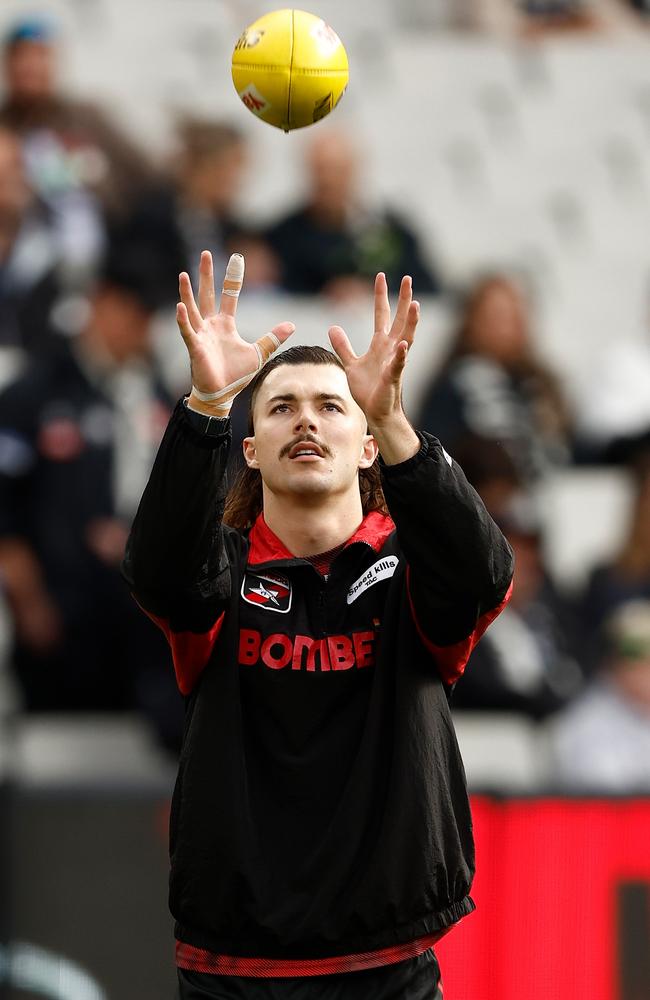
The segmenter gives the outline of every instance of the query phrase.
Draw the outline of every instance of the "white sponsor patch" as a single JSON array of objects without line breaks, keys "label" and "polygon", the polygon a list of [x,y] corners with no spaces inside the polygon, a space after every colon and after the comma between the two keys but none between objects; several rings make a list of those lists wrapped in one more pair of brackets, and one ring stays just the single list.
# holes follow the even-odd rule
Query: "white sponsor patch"
[{"label": "white sponsor patch", "polygon": [[395,572],[399,559],[395,556],[386,556],[374,564],[367,570],[353,583],[348,592],[347,597],[347,604],[349,605],[354,601],[366,590],[382,580],[391,577]]}]

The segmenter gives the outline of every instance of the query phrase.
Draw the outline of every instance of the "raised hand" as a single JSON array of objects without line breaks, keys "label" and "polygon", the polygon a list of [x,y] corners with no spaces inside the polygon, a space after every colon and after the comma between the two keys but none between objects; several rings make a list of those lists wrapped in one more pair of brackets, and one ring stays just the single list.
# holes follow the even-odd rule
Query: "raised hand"
[{"label": "raised hand", "polygon": [[[195,299],[189,275],[183,271],[179,278],[180,301],[177,306],[177,322],[189,354],[193,389],[199,390],[199,396],[193,391],[191,399],[192,404],[203,402],[198,408],[217,411],[229,405],[236,394],[250,381],[261,365],[296,329],[292,323],[281,323],[254,343],[243,340],[237,330],[235,320],[238,297],[243,281],[244,262],[241,255],[233,255],[230,259],[217,312],[212,255],[208,250],[201,254],[199,274],[198,305]],[[212,405],[201,400],[201,396],[219,394],[225,389],[230,390]]]},{"label": "raised hand", "polygon": [[344,365],[351,393],[365,414],[370,428],[374,432],[387,421],[393,421],[395,417],[404,418],[402,407],[402,383],[408,352],[413,342],[419,317],[419,304],[412,300],[411,278],[406,276],[402,279],[395,317],[392,323],[386,278],[382,272],[375,279],[374,312],[374,333],[367,352],[361,356],[356,355],[342,327],[334,326],[329,331],[330,342]]}]

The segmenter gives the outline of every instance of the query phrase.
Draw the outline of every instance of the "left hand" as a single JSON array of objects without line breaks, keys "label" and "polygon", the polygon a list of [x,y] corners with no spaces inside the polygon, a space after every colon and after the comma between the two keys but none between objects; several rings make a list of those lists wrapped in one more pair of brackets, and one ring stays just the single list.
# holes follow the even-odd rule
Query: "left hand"
[{"label": "left hand", "polygon": [[408,352],[413,342],[419,317],[419,303],[412,300],[412,283],[409,275],[402,278],[396,313],[392,325],[386,275],[380,272],[375,279],[374,302],[374,333],[367,352],[359,358],[355,353],[342,327],[335,326],[329,329],[329,338],[333,348],[343,363],[352,396],[364,412],[371,430],[382,427],[385,423],[403,415],[402,406],[402,383]]}]

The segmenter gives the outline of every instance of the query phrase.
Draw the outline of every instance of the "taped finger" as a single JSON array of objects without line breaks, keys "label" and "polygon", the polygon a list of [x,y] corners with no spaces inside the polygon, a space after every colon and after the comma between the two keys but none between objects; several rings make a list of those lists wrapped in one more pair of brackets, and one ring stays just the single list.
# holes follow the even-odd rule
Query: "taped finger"
[{"label": "taped finger", "polygon": [[243,285],[245,267],[245,263],[243,255],[236,253],[231,255],[227,266],[222,289],[220,311],[229,315],[234,316],[236,311],[237,301]]},{"label": "taped finger", "polygon": [[280,341],[274,333],[270,332],[257,340],[254,345],[258,354],[259,362],[259,370],[277,349],[280,345]]}]

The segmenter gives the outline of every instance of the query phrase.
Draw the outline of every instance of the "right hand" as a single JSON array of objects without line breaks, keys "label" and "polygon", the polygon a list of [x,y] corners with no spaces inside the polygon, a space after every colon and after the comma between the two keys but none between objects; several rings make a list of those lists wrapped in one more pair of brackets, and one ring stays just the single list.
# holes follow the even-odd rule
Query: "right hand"
[{"label": "right hand", "polygon": [[[201,254],[199,277],[198,306],[195,300],[189,275],[184,271],[179,278],[180,301],[177,306],[177,322],[190,356],[192,384],[203,393],[210,393],[218,391],[249,374],[253,375],[259,367],[259,358],[255,345],[242,339],[237,330],[235,320],[237,297],[222,293],[218,312],[216,305],[212,255],[208,250]],[[285,322],[272,328],[272,332],[282,344],[293,332],[295,328],[293,323]]]}]

